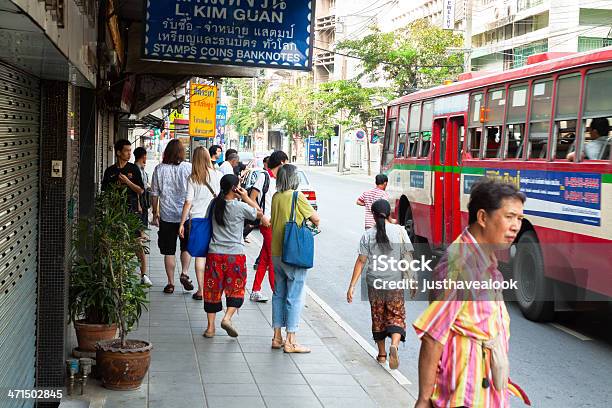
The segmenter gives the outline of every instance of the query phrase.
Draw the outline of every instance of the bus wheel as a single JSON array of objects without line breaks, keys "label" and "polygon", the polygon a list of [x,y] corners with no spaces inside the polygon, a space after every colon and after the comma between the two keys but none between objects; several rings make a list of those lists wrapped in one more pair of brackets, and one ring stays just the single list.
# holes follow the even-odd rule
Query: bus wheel
[{"label": "bus wheel", "polygon": [[[513,264],[513,276],[517,284],[516,297],[519,307],[525,317],[533,321],[544,321],[551,320],[554,314],[554,303],[552,300],[553,291],[551,282],[544,276],[544,263],[539,244],[535,235],[532,231],[527,231],[520,238],[518,242],[516,255]],[[548,299],[546,302],[542,299]]]}]

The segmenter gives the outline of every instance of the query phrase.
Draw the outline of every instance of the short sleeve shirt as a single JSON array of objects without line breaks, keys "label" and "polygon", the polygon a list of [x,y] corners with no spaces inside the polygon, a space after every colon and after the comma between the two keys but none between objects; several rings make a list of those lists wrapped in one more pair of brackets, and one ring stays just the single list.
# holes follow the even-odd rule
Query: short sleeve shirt
[{"label": "short sleeve shirt", "polygon": [[[509,406],[508,399],[508,392],[499,392],[492,386],[485,388],[481,386],[482,378],[486,377],[493,383],[489,365],[483,363],[481,343],[500,334],[503,347],[508,350],[510,319],[504,301],[460,300],[456,291],[452,291],[442,300],[434,300],[412,325],[420,339],[425,333],[444,346],[438,369],[433,393],[431,400],[435,406],[459,406],[492,408]],[[484,280],[483,272],[495,276],[499,271],[492,271],[491,267],[496,270],[496,261],[492,262],[481,254],[478,244],[466,229],[449,248],[434,270],[434,275],[446,277],[472,275]]]},{"label": "short sleeve shirt", "polygon": [[230,174],[234,174],[234,170],[230,162],[226,161],[224,161],[219,167],[219,171],[224,175]]},{"label": "short sleeve shirt", "polygon": [[182,211],[187,191],[187,183],[190,176],[192,168],[191,163],[186,162],[182,162],[177,165],[160,163],[155,169],[152,178],[151,195],[159,197],[160,203],[160,216],[163,221],[171,223],[179,223],[181,219]]},{"label": "short sleeve shirt", "polygon": [[191,202],[190,218],[203,218],[207,217],[207,212],[211,202],[220,191],[220,174],[215,170],[211,170],[209,174],[210,178],[208,184],[212,190],[212,193],[210,190],[205,184],[199,184],[190,179],[188,180],[187,189],[186,201]]},{"label": "short sleeve shirt", "polygon": [[257,216],[257,210],[243,202],[236,200],[227,200],[224,216],[224,226],[218,225],[213,215],[213,233],[209,248],[209,252],[215,254],[229,254],[233,255],[244,254],[243,234],[244,222],[246,220],[254,221]]},{"label": "short sleeve shirt", "polygon": [[[271,217],[272,198],[276,190],[276,186],[275,179],[268,171],[268,180],[269,180],[267,193],[265,193],[264,210],[264,216]],[[258,176],[255,183],[254,182],[253,188],[257,190],[260,194],[257,201],[261,202],[261,195],[264,189],[266,177],[265,173],[263,173],[267,171],[258,172]]]},{"label": "short sleeve shirt", "polygon": [[112,184],[123,185],[127,191],[128,199],[128,204],[130,211],[136,213],[140,212],[139,201],[139,195],[130,188],[122,184],[119,180],[119,174],[124,174],[131,182],[144,189],[144,185],[140,168],[137,165],[127,162],[124,167],[120,168],[115,164],[107,168],[104,173],[101,187],[104,192]]},{"label": "short sleeve shirt", "polygon": [[[285,224],[288,222],[290,217],[294,190],[288,190],[283,192],[277,192],[273,195],[271,209],[272,237],[272,256],[282,256],[282,249],[283,245]],[[315,211],[302,192],[299,192],[296,203],[296,221],[300,226],[304,219],[308,219],[313,215]]]},{"label": "short sleeve shirt", "polygon": [[384,190],[378,188],[374,188],[363,193],[358,199],[365,203],[365,227],[366,229],[370,228],[375,225],[375,222],[371,211],[371,207],[374,202],[380,199],[389,200],[389,194]]},{"label": "short sleeve shirt", "polygon": [[[359,255],[367,256],[368,260],[366,272],[366,281],[369,286],[373,286],[375,280],[378,279],[385,281],[398,281],[402,279],[402,269],[390,265],[397,265],[397,262],[406,258],[408,254],[414,250],[406,231],[402,226],[394,224],[386,223],[385,230],[390,242],[390,248],[384,246],[376,242],[377,227],[373,227],[365,231],[360,241],[359,251]],[[386,267],[374,267],[374,258],[384,255],[388,258],[384,261],[392,260],[396,262],[393,263],[389,262]]]}]

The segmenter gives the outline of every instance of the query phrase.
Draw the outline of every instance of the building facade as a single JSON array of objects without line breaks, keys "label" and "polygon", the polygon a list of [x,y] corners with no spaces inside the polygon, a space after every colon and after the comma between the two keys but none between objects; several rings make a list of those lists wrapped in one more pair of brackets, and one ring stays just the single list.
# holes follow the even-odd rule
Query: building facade
[{"label": "building facade", "polygon": [[608,1],[594,0],[533,0],[503,1],[475,0],[473,12],[471,65],[476,70],[500,70],[524,66],[529,55],[544,52],[579,52],[612,45],[612,3]]}]

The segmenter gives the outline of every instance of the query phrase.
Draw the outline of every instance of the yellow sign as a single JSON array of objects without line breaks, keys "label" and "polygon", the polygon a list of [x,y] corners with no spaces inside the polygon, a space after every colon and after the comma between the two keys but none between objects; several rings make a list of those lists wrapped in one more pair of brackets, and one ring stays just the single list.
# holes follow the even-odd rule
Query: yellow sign
[{"label": "yellow sign", "polygon": [[189,116],[189,133],[191,137],[214,137],[216,128],[217,86],[197,84],[192,83],[190,87]]}]

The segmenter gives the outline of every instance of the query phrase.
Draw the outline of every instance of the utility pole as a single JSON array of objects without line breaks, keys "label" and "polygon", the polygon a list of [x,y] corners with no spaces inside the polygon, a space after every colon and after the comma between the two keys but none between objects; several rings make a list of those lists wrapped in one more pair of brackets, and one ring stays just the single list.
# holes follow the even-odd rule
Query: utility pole
[{"label": "utility pole", "polygon": [[464,72],[471,72],[471,60],[470,60],[472,45],[472,18],[473,0],[465,0],[464,6],[465,20],[464,39],[464,43],[463,48],[465,49],[464,58]]},{"label": "utility pole", "polygon": [[[337,171],[340,173],[344,173],[345,163],[345,151],[344,130],[341,123],[339,125],[339,135],[338,158],[338,164]],[[340,110],[340,123],[343,120],[343,110]]]}]

